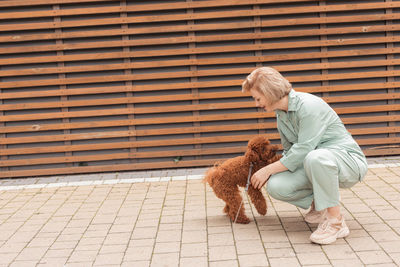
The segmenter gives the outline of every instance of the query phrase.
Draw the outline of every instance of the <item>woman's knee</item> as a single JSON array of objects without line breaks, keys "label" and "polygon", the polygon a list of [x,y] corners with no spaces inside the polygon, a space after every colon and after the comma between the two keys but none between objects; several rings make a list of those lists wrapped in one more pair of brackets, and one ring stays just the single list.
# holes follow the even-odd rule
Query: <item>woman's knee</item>
[{"label": "woman's knee", "polygon": [[307,154],[303,162],[304,166],[305,169],[316,164],[321,164],[322,162],[331,161],[332,157],[332,155],[330,151],[326,149],[315,149],[317,150],[313,150]]},{"label": "woman's knee", "polygon": [[267,191],[270,196],[276,199],[281,200],[286,200],[290,198],[289,196],[293,194],[293,192],[289,189],[292,187],[282,182],[277,176],[273,176],[268,180],[267,187]]}]

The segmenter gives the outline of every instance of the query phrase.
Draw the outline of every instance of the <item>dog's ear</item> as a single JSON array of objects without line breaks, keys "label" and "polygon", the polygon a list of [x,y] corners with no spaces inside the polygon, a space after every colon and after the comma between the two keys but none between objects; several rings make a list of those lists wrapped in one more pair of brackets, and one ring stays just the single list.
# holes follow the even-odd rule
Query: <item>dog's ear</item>
[{"label": "dog's ear", "polygon": [[256,162],[260,160],[258,153],[255,152],[255,151],[248,147],[246,152],[245,154],[245,158],[250,162]]},{"label": "dog's ear", "polygon": [[245,154],[245,157],[251,162],[257,162],[261,160],[261,156],[263,153],[263,149],[266,144],[269,144],[269,140],[265,140],[265,138],[261,136],[256,136],[249,141],[247,146],[247,150]]}]

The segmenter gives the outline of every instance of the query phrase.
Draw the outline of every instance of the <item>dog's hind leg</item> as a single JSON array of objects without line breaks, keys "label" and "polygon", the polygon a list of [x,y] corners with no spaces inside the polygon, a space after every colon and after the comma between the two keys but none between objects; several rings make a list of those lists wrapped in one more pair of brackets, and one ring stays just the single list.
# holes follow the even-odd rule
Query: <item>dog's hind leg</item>
[{"label": "dog's hind leg", "polygon": [[261,191],[256,189],[252,186],[250,185],[248,189],[248,194],[258,213],[262,215],[265,215],[267,211],[267,204],[265,199]]},{"label": "dog's hind leg", "polygon": [[246,224],[250,222],[249,218],[245,215],[245,211],[244,206],[242,203],[242,197],[241,197],[239,189],[235,185],[234,187],[227,189],[223,190],[219,196],[218,197],[225,201],[226,205],[224,209],[224,213],[225,211],[234,223],[236,217],[236,223],[241,223]]}]

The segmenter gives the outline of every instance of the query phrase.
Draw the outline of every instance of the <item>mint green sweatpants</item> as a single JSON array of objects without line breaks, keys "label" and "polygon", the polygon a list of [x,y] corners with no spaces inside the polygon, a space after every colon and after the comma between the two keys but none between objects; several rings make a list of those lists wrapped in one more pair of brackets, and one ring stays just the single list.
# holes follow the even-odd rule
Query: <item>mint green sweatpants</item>
[{"label": "mint green sweatpants", "polygon": [[358,182],[362,180],[367,171],[367,165],[366,160],[354,154],[341,150],[321,149],[317,149],[308,153],[303,162],[303,168],[297,168],[294,172],[286,171],[272,175],[267,182],[267,191],[271,197],[287,202],[304,209],[309,208],[313,200],[314,200],[316,210],[322,210],[326,208],[339,206],[339,188],[349,188]]}]

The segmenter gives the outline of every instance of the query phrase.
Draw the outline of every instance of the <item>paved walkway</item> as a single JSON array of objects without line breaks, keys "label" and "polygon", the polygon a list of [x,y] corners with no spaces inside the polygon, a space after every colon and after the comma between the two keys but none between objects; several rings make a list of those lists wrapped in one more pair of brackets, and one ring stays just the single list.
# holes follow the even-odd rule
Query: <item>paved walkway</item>
[{"label": "paved walkway", "polygon": [[205,169],[174,170],[155,172],[141,172],[4,180],[0,180],[0,266],[134,266],[180,266],[185,267],[208,266],[212,267],[251,266],[400,266],[400,169],[399,158],[392,158],[386,161],[370,159],[371,165],[365,181],[348,190],[341,190],[343,211],[351,231],[350,237],[338,240],[334,245],[322,246],[310,243],[309,236],[316,226],[305,223],[303,219],[304,212],[291,205],[268,199],[268,216],[259,216],[246,200],[245,208],[252,221],[249,225],[233,225],[222,212],[224,203],[215,197],[210,188],[200,181]]}]

